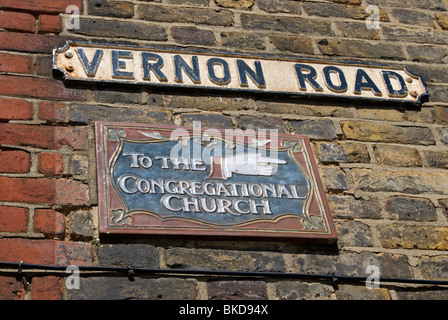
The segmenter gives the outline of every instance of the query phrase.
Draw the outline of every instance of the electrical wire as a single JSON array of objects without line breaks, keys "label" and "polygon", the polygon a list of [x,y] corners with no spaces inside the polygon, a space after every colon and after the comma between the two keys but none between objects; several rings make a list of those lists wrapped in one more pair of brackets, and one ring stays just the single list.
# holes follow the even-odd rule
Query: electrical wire
[{"label": "electrical wire", "polygon": [[[86,276],[98,275],[98,273],[116,273],[121,276],[128,276],[130,280],[135,276],[152,275],[185,276],[196,276],[250,278],[265,278],[298,279],[319,279],[332,281],[334,285],[340,282],[364,282],[369,281],[369,277],[328,274],[289,273],[275,272],[258,272],[236,271],[208,270],[184,269],[167,269],[145,268],[134,268],[130,266],[124,267],[100,266],[75,266]],[[14,273],[11,269],[16,270],[17,274],[23,275],[24,269],[28,269],[32,274],[38,274],[40,272],[47,274],[53,272],[66,272],[69,266],[49,265],[10,262],[0,261],[0,273]],[[410,278],[386,277],[379,277],[382,283],[397,283],[427,285],[438,286],[448,286],[448,280],[408,279]]]}]

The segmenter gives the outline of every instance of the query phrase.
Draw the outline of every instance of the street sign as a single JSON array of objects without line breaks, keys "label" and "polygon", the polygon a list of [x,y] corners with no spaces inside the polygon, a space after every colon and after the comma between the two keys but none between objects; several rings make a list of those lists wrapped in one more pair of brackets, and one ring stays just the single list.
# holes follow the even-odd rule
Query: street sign
[{"label": "street sign", "polygon": [[180,127],[119,123],[96,122],[96,131],[100,229],[101,234],[139,234],[209,236],[251,238],[302,239],[306,238],[336,240],[336,233],[308,138],[304,136],[288,134],[278,134],[276,130],[222,130],[201,128],[200,123],[193,127]]},{"label": "street sign", "polygon": [[389,101],[397,101],[409,103],[420,103],[422,98],[428,94],[425,85],[420,77],[411,73],[405,67],[390,67],[370,64],[339,62],[276,56],[256,56],[240,54],[181,49],[166,49],[162,48],[68,42],[66,46],[53,51],[53,68],[62,72],[66,81],[79,81],[109,84],[114,83],[160,87],[170,87],[211,90],[284,94],[288,96],[312,96]]}]

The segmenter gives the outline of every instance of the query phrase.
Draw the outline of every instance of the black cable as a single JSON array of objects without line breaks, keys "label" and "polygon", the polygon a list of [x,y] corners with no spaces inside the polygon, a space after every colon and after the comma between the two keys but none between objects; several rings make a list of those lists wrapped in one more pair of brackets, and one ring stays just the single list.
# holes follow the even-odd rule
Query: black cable
[{"label": "black cable", "polygon": [[[99,266],[77,266],[79,271],[90,272],[112,272],[121,274],[130,278],[140,275],[147,274],[155,275],[160,274],[176,276],[183,275],[234,277],[259,278],[274,278],[293,279],[297,278],[306,279],[318,279],[341,282],[364,282],[368,280],[368,277],[327,274],[286,273],[276,272],[256,272],[234,271],[205,270],[185,269],[165,269],[143,268],[121,267]],[[66,271],[68,266],[47,265],[9,262],[0,261],[0,273],[12,273],[12,271],[1,270],[1,268],[16,269],[23,275],[24,269],[37,270],[43,270],[46,274],[49,271]],[[408,278],[379,277],[380,282],[431,285],[448,285],[448,280],[406,279]]]}]

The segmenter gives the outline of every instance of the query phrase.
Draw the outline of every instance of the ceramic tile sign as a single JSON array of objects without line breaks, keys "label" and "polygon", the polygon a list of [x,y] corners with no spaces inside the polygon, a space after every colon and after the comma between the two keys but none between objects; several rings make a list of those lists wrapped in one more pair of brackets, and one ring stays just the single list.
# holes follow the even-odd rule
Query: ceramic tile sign
[{"label": "ceramic tile sign", "polygon": [[275,130],[222,130],[202,128],[199,121],[192,127],[178,127],[137,124],[96,122],[97,161],[100,227],[100,234],[133,234],[209,236],[247,238],[290,239],[315,239],[336,240],[336,233],[308,138],[300,135],[280,134]]},{"label": "ceramic tile sign", "polygon": [[318,96],[329,98],[341,98],[389,101],[399,101],[405,103],[420,103],[422,97],[427,96],[427,90],[421,78],[411,73],[405,67],[390,67],[370,64],[324,61],[277,56],[255,56],[240,54],[163,48],[109,45],[68,42],[66,46],[53,51],[53,69],[62,71],[65,81],[80,81],[107,84],[119,83],[123,84],[162,87],[180,87],[187,90],[222,90],[242,92],[263,92],[271,94]]}]

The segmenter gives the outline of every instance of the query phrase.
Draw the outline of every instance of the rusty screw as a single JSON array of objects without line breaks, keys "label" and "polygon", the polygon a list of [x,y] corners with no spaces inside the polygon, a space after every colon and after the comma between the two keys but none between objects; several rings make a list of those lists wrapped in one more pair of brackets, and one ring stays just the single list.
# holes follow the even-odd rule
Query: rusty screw
[{"label": "rusty screw", "polygon": [[75,71],[74,70],[74,69],[73,65],[69,64],[66,66],[66,70],[69,72]]}]

